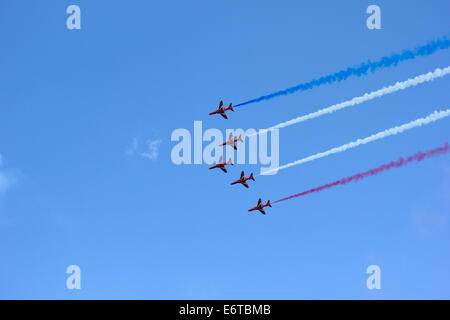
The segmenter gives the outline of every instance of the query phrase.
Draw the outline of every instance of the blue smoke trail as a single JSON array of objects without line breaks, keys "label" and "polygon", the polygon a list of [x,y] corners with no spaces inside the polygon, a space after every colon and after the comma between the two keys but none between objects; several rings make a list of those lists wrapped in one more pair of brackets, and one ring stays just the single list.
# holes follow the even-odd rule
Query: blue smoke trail
[{"label": "blue smoke trail", "polygon": [[299,91],[303,91],[326,84],[342,81],[353,75],[359,76],[367,74],[368,70],[372,73],[381,68],[392,66],[396,66],[399,62],[412,59],[419,56],[427,56],[432,54],[437,51],[441,50],[448,49],[450,45],[450,41],[445,36],[443,38],[430,42],[425,45],[417,47],[412,50],[405,50],[399,54],[394,54],[390,56],[386,56],[376,61],[371,61],[369,60],[357,67],[351,67],[329,75],[323,76],[318,79],[314,79],[308,82],[302,83],[298,85],[250,100],[236,105],[236,107],[271,99],[279,96],[291,94]]}]

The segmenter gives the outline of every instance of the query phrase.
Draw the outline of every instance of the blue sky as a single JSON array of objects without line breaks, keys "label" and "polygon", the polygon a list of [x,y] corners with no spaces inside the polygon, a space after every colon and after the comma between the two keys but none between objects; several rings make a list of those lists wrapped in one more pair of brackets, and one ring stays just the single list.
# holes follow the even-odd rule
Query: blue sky
[{"label": "blue sky", "polygon": [[[242,170],[259,172],[259,165],[234,166],[228,175],[208,170],[208,165],[174,165],[171,160],[171,133],[178,128],[193,129],[193,120],[203,120],[203,128],[263,128],[450,64],[449,50],[405,62],[369,75],[237,109],[228,121],[207,115],[221,99],[238,103],[372,59],[420,45],[450,32],[449,1],[418,2],[402,1],[308,1],[193,1],[154,2],[146,1],[46,1],[0,0],[0,231],[0,299],[351,299],[450,298],[450,197],[450,164],[448,154],[355,183],[272,206],[266,216],[246,213],[259,197],[275,200],[423,150],[437,147],[450,140],[449,119],[283,171],[273,176],[258,177],[248,190],[240,186],[228,186]],[[280,164],[284,164],[449,107],[449,78],[444,78],[326,116],[280,130]],[[365,10],[370,3],[381,7],[382,30],[367,30]],[[81,266],[82,290],[66,290],[66,267],[73,264]],[[81,30],[66,29],[66,8],[73,3],[80,6],[82,14]],[[381,291],[366,289],[366,268],[373,263],[381,267]]]}]

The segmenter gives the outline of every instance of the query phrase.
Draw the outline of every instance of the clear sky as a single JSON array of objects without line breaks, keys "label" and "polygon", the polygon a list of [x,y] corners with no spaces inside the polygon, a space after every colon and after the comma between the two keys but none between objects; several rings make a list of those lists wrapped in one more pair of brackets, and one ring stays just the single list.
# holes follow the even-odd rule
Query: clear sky
[{"label": "clear sky", "polygon": [[[259,173],[259,165],[234,166],[227,174],[208,170],[208,165],[173,165],[170,155],[175,143],[169,140],[174,129],[185,128],[192,131],[194,119],[203,121],[203,128],[264,128],[435,69],[450,66],[450,52],[445,50],[361,77],[236,109],[228,121],[207,115],[221,99],[238,103],[379,57],[420,45],[450,32],[449,1],[210,1],[126,1],[48,0],[44,1],[0,0],[0,298],[15,299],[336,299],[450,298],[450,155],[441,156],[334,189],[273,205],[265,216],[246,212],[259,198],[276,200],[423,150],[432,149],[450,141],[450,118],[341,153],[281,171],[275,176],[260,176],[248,189],[229,185],[242,171]],[[413,120],[449,106],[450,78],[443,78],[344,110],[280,130],[280,165]],[[81,267],[81,290],[67,290],[65,270],[70,264]],[[81,7],[81,30],[66,29],[66,8],[73,3]],[[366,268],[373,263],[381,268],[381,290],[366,289]],[[370,4],[380,5],[382,30],[368,30],[366,8]]]}]

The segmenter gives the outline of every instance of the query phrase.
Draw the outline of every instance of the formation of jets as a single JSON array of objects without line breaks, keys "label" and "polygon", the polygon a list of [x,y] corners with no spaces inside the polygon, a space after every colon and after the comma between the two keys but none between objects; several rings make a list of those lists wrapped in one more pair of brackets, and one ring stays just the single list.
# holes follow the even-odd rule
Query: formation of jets
[{"label": "formation of jets", "polygon": [[[228,107],[224,108],[223,105],[223,101],[220,101],[218,108],[214,111],[208,114],[210,115],[219,114],[224,118],[227,119],[226,111],[230,110],[234,112],[234,110],[232,107],[232,103],[230,103]],[[224,146],[228,145],[237,151],[237,142],[243,142],[241,134],[238,138],[233,137],[233,133],[230,133],[228,140],[220,144],[219,146]],[[231,185],[241,183],[244,187],[249,188],[247,181],[250,180],[256,181],[255,180],[252,173],[246,178],[244,171],[242,171],[239,179],[231,183]],[[218,168],[227,173],[226,165],[233,165],[231,158],[225,162],[223,160],[223,156],[220,156],[218,163],[217,163],[208,169],[213,169]],[[270,200],[269,200],[264,205],[260,197],[256,206],[247,211],[250,212],[256,210],[260,212],[265,215],[264,207],[271,207]]]}]

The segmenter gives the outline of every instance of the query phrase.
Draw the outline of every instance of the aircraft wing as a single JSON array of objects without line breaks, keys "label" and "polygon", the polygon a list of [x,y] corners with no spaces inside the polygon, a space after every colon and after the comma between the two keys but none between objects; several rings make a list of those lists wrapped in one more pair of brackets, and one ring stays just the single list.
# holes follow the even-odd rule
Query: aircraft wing
[{"label": "aircraft wing", "polygon": [[247,184],[245,181],[241,183],[247,188],[249,188],[248,184]]},{"label": "aircraft wing", "polygon": [[257,204],[258,205],[260,205],[262,200],[261,199],[260,197]]},{"label": "aircraft wing", "polygon": [[263,208],[260,208],[259,210],[262,214],[266,214]]},{"label": "aircraft wing", "polygon": [[220,167],[220,168],[223,172],[227,173],[227,169],[223,167]]},{"label": "aircraft wing", "polygon": [[223,117],[226,119],[228,119],[225,113],[220,113],[222,116]]}]

